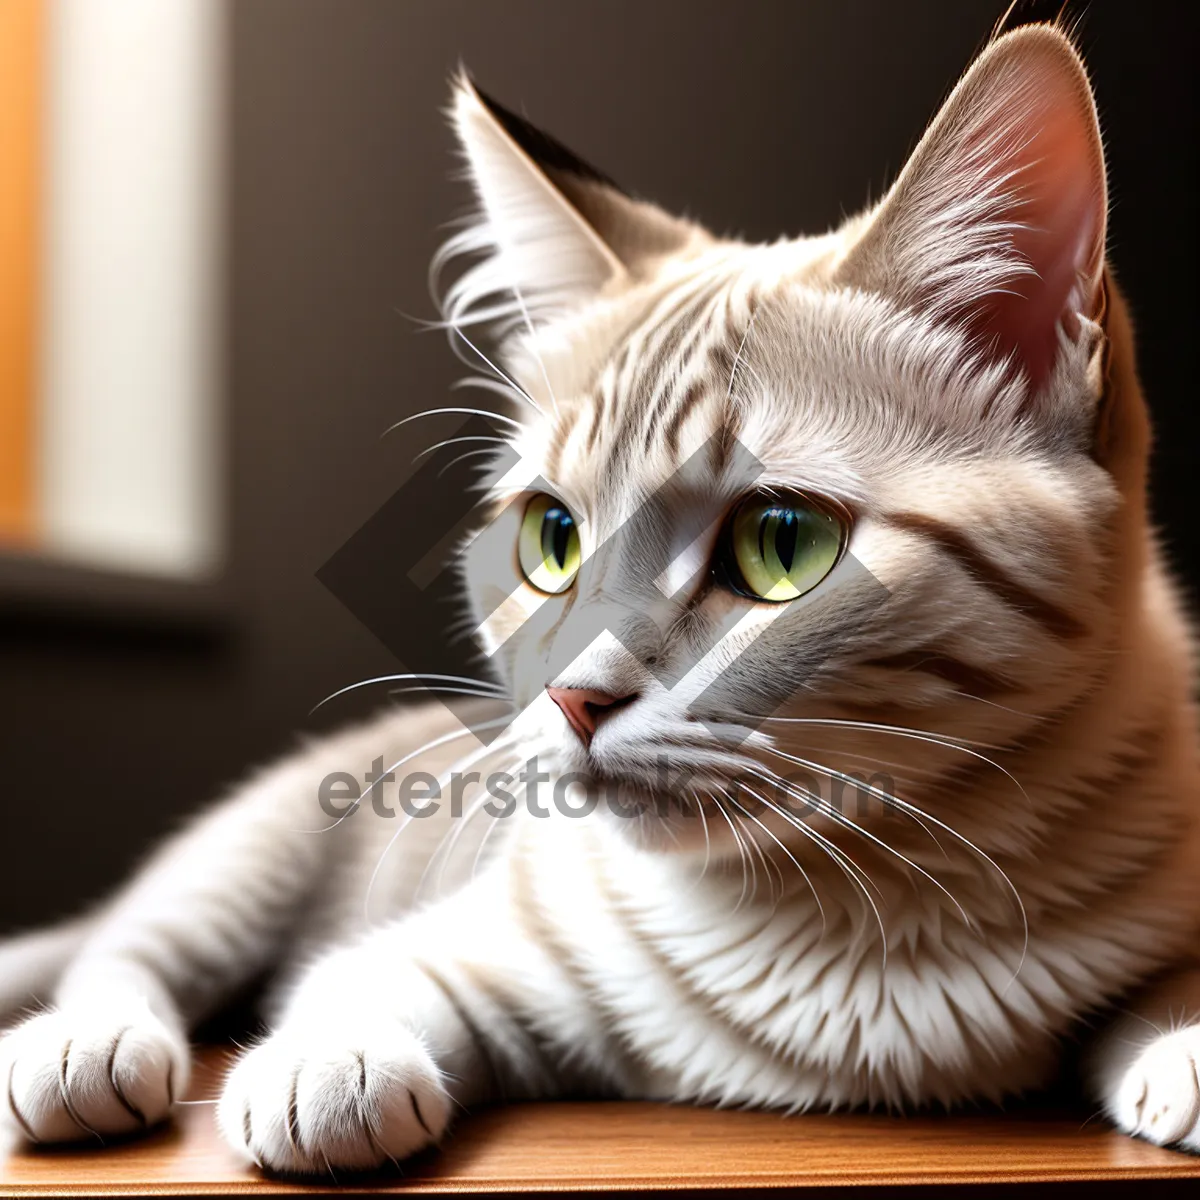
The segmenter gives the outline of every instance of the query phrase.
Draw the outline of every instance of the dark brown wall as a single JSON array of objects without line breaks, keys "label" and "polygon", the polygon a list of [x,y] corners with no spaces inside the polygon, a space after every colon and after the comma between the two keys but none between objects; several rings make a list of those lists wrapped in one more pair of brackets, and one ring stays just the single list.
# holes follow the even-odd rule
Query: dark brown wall
[{"label": "dark brown wall", "polygon": [[[934,0],[832,2],[675,0],[449,2],[381,0],[238,0],[231,8],[232,90],[228,346],[231,554],[227,619],[152,633],[139,618],[125,631],[40,614],[0,617],[0,729],[4,816],[0,870],[0,925],[14,925],[61,913],[112,884],[151,841],[254,761],[283,750],[294,731],[342,721],[370,706],[366,696],[307,717],[314,702],[344,683],[394,669],[394,659],[317,582],[313,573],[395,489],[413,455],[441,426],[380,439],[382,430],[408,412],[440,402],[461,371],[439,334],[418,334],[402,313],[432,317],[424,276],[442,224],[467,198],[450,180],[450,143],[441,115],[448,75],[461,57],[491,93],[547,127],[627,186],[722,229],[757,236],[824,229],[881,191],[944,93],[987,33],[1002,4]],[[1176,555],[1194,580],[1200,572],[1200,539],[1194,522],[1195,400],[1184,373],[1196,326],[1194,202],[1195,102],[1185,5],[1155,3],[1152,28],[1139,5],[1092,2],[1082,25],[1109,137],[1114,196],[1112,252],[1142,329],[1144,376],[1160,422],[1157,503]],[[413,523],[436,519],[440,499],[462,483],[450,474],[413,510]],[[427,643],[441,636],[429,614],[413,612],[413,629]],[[464,661],[448,648],[449,670]]]}]

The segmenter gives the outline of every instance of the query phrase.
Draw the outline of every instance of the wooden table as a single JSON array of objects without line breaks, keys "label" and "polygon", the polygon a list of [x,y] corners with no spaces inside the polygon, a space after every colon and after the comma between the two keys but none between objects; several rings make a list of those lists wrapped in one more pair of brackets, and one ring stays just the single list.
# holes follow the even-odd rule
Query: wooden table
[{"label": "wooden table", "polygon": [[[1011,1114],[908,1118],[862,1115],[785,1116],[632,1103],[523,1104],[484,1111],[462,1120],[443,1150],[406,1163],[403,1175],[337,1181],[347,1190],[418,1195],[617,1190],[708,1192],[782,1187],[804,1189],[842,1185],[861,1198],[881,1187],[902,1196],[938,1185],[1076,1183],[1053,1193],[1097,1196],[1115,1189],[1124,1194],[1167,1192],[1200,1196],[1200,1159],[1118,1136],[1098,1120],[1024,1111]],[[210,1104],[184,1106],[175,1126],[110,1149],[20,1150],[0,1163],[0,1196],[186,1195],[191,1196],[296,1194],[332,1190],[332,1184],[269,1179],[243,1167],[217,1138]],[[225,1055],[212,1050],[202,1055],[190,1099],[207,1100],[214,1096]]]}]

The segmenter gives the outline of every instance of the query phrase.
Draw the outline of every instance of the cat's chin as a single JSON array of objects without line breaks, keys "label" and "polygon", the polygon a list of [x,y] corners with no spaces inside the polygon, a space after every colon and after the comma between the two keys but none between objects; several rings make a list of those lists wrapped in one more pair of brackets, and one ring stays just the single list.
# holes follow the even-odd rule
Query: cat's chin
[{"label": "cat's chin", "polygon": [[[553,804],[557,814],[596,821],[638,848],[653,852],[690,855],[715,853],[721,842],[722,828],[701,812],[695,800],[695,788],[720,787],[721,779],[704,771],[686,775],[687,786],[680,787],[679,767],[671,767],[665,751],[627,759],[619,755],[596,757],[576,745],[545,740],[537,760],[556,781]],[[559,789],[560,780],[571,780],[570,785]]]},{"label": "cat's chin", "polygon": [[657,853],[683,854],[704,853],[710,835],[698,810],[690,801],[681,801],[678,795],[655,789],[636,779],[617,776],[603,777],[592,775],[598,801],[591,819],[600,821],[617,835],[640,849]]}]

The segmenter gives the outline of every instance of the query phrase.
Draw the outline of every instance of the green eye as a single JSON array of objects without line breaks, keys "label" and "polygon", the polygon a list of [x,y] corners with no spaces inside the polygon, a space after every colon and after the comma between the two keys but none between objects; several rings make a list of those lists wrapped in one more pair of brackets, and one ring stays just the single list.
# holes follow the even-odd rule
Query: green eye
[{"label": "green eye", "polygon": [[518,555],[521,568],[528,581],[537,589],[551,594],[565,591],[573,582],[580,563],[580,543],[578,529],[569,511],[557,499],[545,494],[538,494],[529,501],[524,514],[518,540]]},{"label": "green eye", "polygon": [[755,599],[772,602],[790,601],[812,590],[829,574],[838,561],[845,538],[845,528],[838,519],[802,498],[795,497],[781,502],[753,498],[742,503],[735,511],[728,529],[728,539],[723,564],[730,586]]}]

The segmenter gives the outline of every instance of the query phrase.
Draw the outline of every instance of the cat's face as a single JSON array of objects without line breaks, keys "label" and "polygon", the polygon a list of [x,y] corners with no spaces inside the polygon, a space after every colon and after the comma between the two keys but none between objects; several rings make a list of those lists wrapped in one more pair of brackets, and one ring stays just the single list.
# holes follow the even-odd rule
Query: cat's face
[{"label": "cat's face", "polygon": [[[1103,530],[1119,496],[1091,452],[1100,386],[1104,179],[1093,109],[1079,63],[1060,34],[1041,27],[996,42],[954,93],[890,196],[873,212],[826,236],[755,247],[721,240],[620,194],[609,183],[462,83],[455,115],[486,214],[455,248],[492,251],[449,292],[450,320],[500,316],[504,371],[524,392],[508,429],[513,450],[489,525],[466,552],[483,641],[522,712],[515,727],[522,743],[552,767],[610,785],[619,811],[655,814],[625,825],[651,844],[711,847],[718,832],[687,816],[790,800],[815,832],[835,840],[845,825],[826,808],[837,775],[891,764],[885,795],[920,777],[922,740],[871,727],[990,741],[1021,736],[1085,689],[1105,619]],[[766,810],[775,835],[795,838],[795,822]]]}]

